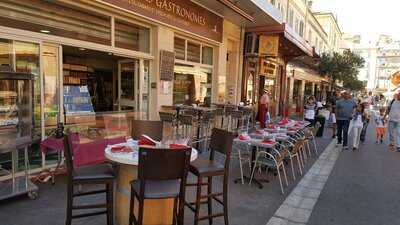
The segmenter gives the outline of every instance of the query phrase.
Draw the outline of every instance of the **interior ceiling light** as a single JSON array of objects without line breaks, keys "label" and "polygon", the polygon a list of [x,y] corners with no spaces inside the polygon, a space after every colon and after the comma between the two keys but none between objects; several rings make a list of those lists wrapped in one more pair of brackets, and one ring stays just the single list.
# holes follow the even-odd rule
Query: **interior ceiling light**
[{"label": "interior ceiling light", "polygon": [[80,51],[85,51],[87,49],[83,48],[79,48]]},{"label": "interior ceiling light", "polygon": [[45,29],[41,30],[40,31],[40,32],[45,33],[50,33],[50,31],[48,30],[43,30]]}]

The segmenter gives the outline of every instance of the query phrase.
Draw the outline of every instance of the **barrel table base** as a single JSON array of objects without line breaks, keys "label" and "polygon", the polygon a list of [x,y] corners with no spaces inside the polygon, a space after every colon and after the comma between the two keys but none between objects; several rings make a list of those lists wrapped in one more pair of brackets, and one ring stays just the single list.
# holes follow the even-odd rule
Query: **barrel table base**
[{"label": "barrel table base", "polygon": [[[117,225],[128,225],[129,223],[130,194],[130,181],[137,179],[137,166],[127,165],[120,164],[119,169],[117,180],[117,189],[115,199],[115,213]],[[173,206],[173,199],[164,199],[160,200],[145,200],[144,205],[144,217],[143,225],[168,225],[172,224]],[[136,198],[135,200],[134,212],[137,216],[138,208],[138,202]]]}]

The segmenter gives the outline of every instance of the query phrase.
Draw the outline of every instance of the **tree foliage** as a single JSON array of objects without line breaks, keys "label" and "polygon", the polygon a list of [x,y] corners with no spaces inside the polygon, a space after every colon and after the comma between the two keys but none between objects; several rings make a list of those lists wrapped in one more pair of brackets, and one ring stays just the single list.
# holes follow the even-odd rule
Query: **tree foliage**
[{"label": "tree foliage", "polygon": [[325,53],[322,54],[320,63],[318,67],[319,73],[323,75],[327,75],[330,79],[333,85],[337,81],[341,81],[346,89],[349,89],[357,91],[365,89],[365,83],[359,80],[357,76],[359,72],[359,69],[363,67],[365,62],[363,58],[349,50],[346,50],[342,53],[337,52]]}]

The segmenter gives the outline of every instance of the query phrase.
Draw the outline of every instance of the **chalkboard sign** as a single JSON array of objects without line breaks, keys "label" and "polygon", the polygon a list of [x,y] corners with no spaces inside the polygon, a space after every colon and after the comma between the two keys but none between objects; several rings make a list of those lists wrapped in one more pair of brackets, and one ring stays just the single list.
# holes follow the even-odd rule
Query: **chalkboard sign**
[{"label": "chalkboard sign", "polygon": [[160,80],[168,81],[172,81],[173,79],[174,71],[175,57],[175,53],[170,51],[161,50],[160,53]]}]

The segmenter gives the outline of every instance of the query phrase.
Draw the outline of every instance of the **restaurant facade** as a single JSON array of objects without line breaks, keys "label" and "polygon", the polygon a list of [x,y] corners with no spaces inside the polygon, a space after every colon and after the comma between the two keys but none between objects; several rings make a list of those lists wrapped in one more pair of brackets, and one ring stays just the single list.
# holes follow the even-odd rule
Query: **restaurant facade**
[{"label": "restaurant facade", "polygon": [[[158,120],[158,112],[165,106],[180,104],[238,103],[241,99],[244,27],[281,23],[278,12],[250,1],[242,1],[235,5],[223,0],[190,1],[184,0],[103,0],[90,1],[62,0],[55,1],[33,0],[24,0],[18,1],[6,0],[0,2],[0,71],[7,71],[31,73],[34,77],[34,125],[33,134],[34,140],[40,141],[52,132],[59,123],[64,123],[67,128],[79,132],[104,125],[106,115],[123,115],[129,118],[140,119]],[[45,158],[36,160],[45,166]],[[39,157],[39,151],[32,153]]]},{"label": "restaurant facade", "polygon": [[269,111],[272,117],[279,115],[289,115],[290,103],[291,103],[290,96],[294,88],[293,77],[287,67],[288,63],[295,58],[304,56],[313,57],[313,48],[299,36],[286,24],[284,23],[276,26],[271,26],[255,27],[246,29],[245,46],[245,53],[242,89],[242,100],[251,104],[257,104],[259,98],[262,94],[264,90],[269,90],[270,96]]},{"label": "restaurant facade", "polygon": [[[237,103],[237,84],[240,62],[241,27],[230,22],[221,16],[191,1],[143,0],[65,1],[21,0],[23,1],[1,1],[0,6],[0,32],[1,70],[32,73],[35,77],[34,94],[34,107],[36,134],[41,137],[46,136],[46,130],[54,128],[58,121],[81,126],[101,113],[121,112],[138,119],[157,119],[159,110],[163,105],[203,103],[207,101]],[[226,60],[225,52],[229,52],[229,60]],[[226,76],[228,68],[230,77]]]}]

